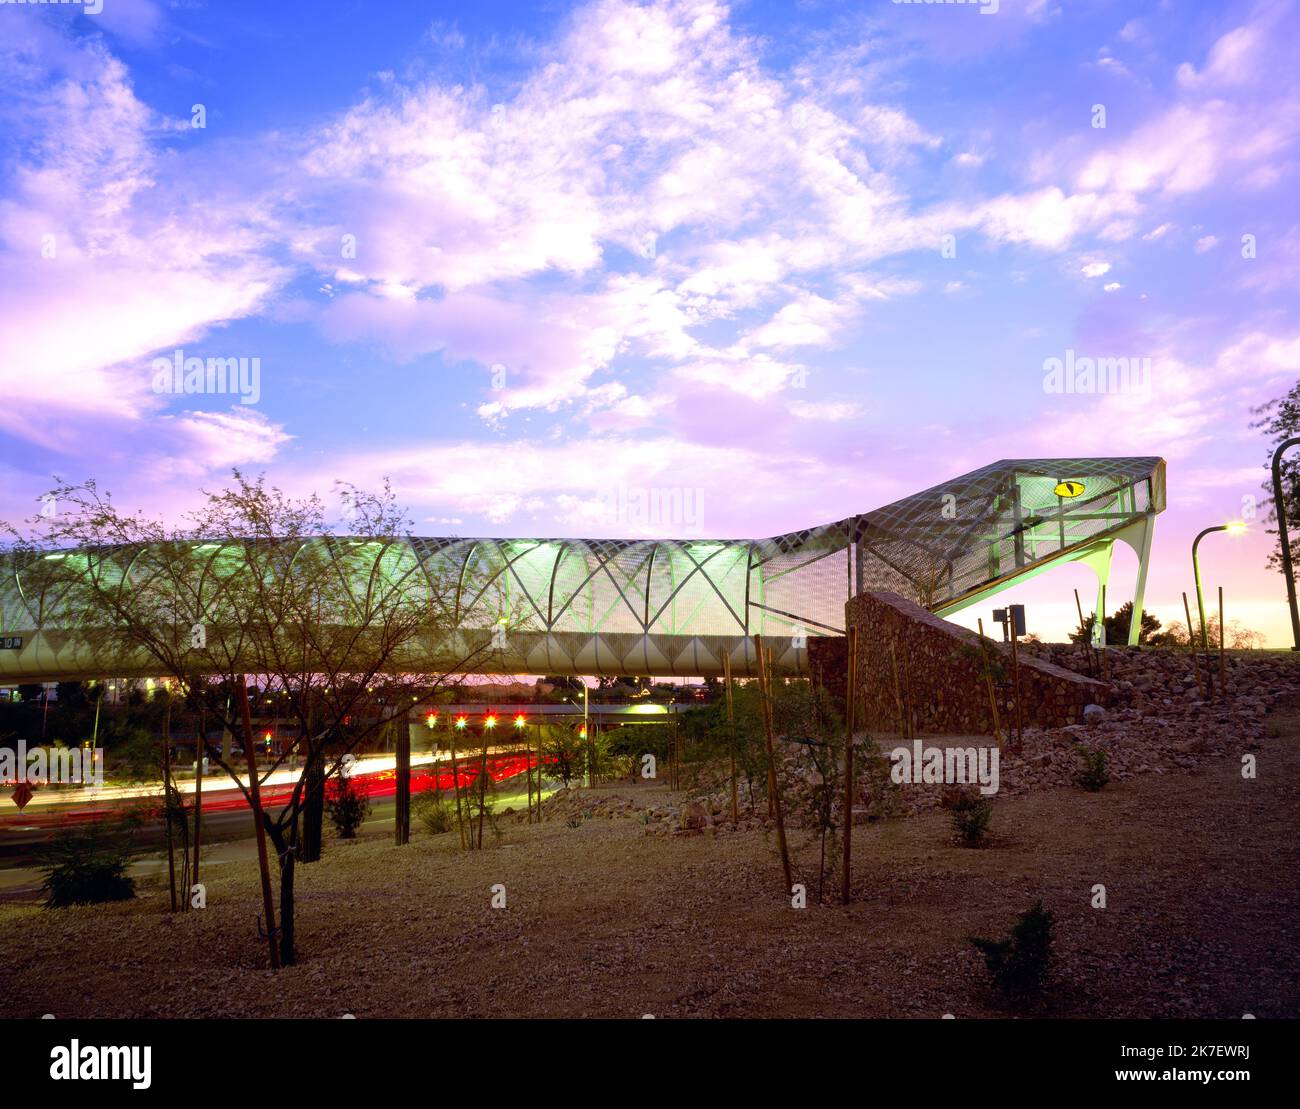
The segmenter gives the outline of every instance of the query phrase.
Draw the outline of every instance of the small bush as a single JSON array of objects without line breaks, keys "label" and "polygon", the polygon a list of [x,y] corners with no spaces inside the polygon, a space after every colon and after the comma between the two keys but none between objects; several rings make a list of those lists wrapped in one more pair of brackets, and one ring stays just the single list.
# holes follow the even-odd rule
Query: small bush
[{"label": "small bush", "polygon": [[128,858],[125,848],[115,836],[95,830],[67,834],[56,839],[48,849],[46,874],[42,885],[47,909],[124,900],[135,898],[135,881],[126,874]]},{"label": "small bush", "polygon": [[992,802],[974,789],[959,790],[955,789],[944,793],[943,807],[948,808],[953,829],[964,846],[973,847],[981,845],[992,816]]},{"label": "small bush", "polygon": [[1078,745],[1076,750],[1081,762],[1081,767],[1076,776],[1075,780],[1083,789],[1094,792],[1102,789],[1110,780],[1106,765],[1107,757],[1105,750],[1101,748],[1094,748],[1084,745]]},{"label": "small bush", "polygon": [[418,794],[412,801],[412,808],[415,815],[429,833],[435,835],[446,834],[455,828],[455,809],[452,801],[430,788]]},{"label": "small bush", "polygon": [[355,838],[356,833],[372,809],[369,799],[349,777],[339,776],[328,791],[325,804],[326,810],[339,837],[345,839]]},{"label": "small bush", "polygon": [[1053,932],[1056,920],[1052,912],[1043,908],[1041,901],[1037,901],[1019,919],[1008,939],[999,941],[970,937],[968,941],[984,954],[986,968],[1003,997],[1012,1002],[1021,1002],[1041,994],[1052,957]]}]

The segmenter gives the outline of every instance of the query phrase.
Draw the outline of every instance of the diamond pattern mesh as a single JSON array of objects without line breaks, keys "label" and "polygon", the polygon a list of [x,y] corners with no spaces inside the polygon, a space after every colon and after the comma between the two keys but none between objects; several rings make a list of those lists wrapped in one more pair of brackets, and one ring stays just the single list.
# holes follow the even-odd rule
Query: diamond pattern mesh
[{"label": "diamond pattern mesh", "polygon": [[[746,638],[760,632],[783,651],[801,651],[797,635],[842,634],[844,603],[855,592],[887,588],[931,608],[944,608],[973,592],[1030,571],[1041,562],[1085,545],[1165,507],[1164,461],[1154,457],[1000,461],[873,511],[825,525],[760,540],[724,541],[412,538],[376,543],[371,569],[449,610],[462,629],[490,629],[505,617],[518,647],[500,662],[504,673],[545,662],[547,672],[713,673],[723,651],[734,654],[741,674],[751,653]],[[4,634],[25,633],[48,654],[67,615],[10,556],[0,597]],[[207,565],[200,593],[219,595],[221,580],[240,568],[241,543],[221,543]],[[26,649],[0,653],[0,675],[55,672],[59,660],[33,661]],[[118,548],[98,556],[111,562],[110,574],[132,575],[138,552]],[[1083,485],[1075,497],[1057,495],[1062,481]],[[76,649],[67,643],[53,654]]]}]

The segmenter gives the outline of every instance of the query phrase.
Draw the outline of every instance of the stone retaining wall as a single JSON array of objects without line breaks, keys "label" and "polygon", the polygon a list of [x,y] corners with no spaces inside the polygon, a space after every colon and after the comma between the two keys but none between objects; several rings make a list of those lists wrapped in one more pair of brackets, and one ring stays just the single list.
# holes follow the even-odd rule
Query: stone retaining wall
[{"label": "stone retaining wall", "polygon": [[[846,628],[858,628],[857,717],[860,726],[900,733],[900,699],[917,732],[947,734],[993,734],[992,713],[979,659],[979,635],[942,619],[901,596],[884,591],[864,593],[846,603]],[[1110,686],[1021,652],[1019,664],[1024,726],[1057,727],[1082,722],[1084,705],[1109,705]],[[1001,663],[1006,677],[995,690],[1004,734],[1015,713],[1010,646],[992,641],[986,648]],[[827,647],[822,665],[829,670],[834,652]]]}]

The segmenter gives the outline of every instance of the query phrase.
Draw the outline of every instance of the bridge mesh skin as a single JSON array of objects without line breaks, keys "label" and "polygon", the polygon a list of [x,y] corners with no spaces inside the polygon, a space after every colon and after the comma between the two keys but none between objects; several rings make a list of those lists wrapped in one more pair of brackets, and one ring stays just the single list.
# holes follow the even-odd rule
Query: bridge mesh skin
[{"label": "bridge mesh skin", "polygon": [[[738,676],[755,672],[752,636],[762,634],[780,669],[806,670],[806,637],[843,634],[844,602],[855,593],[884,588],[941,611],[1037,570],[1046,562],[1093,546],[1165,509],[1164,461],[1154,457],[1035,460],[1003,460],[868,513],[762,540],[655,540],[399,538],[365,541],[329,537],[304,540],[285,561],[337,562],[342,607],[373,589],[377,575],[415,608],[437,613],[441,628],[456,627],[459,652],[493,641],[476,669],[484,673],[719,675],[726,652]],[[86,559],[86,552],[20,554],[7,554],[0,597],[4,637],[22,637],[22,648],[0,650],[0,681],[128,675],[140,666],[91,647],[74,614],[43,559]],[[250,557],[243,540],[199,544],[192,595],[219,608],[221,587]],[[135,587],[151,552],[119,546],[95,552],[96,564]],[[1084,490],[1071,498],[1057,494],[1060,482],[1079,482]]]}]

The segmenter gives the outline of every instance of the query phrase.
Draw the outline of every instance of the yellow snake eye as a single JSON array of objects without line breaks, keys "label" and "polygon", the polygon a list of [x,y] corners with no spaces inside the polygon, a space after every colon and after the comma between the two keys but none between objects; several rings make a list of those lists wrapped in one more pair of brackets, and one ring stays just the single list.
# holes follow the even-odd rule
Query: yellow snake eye
[{"label": "yellow snake eye", "polygon": [[1080,495],[1085,491],[1085,487],[1083,483],[1078,481],[1068,480],[1060,482],[1056,485],[1054,491],[1057,496],[1068,498],[1076,497]]}]

